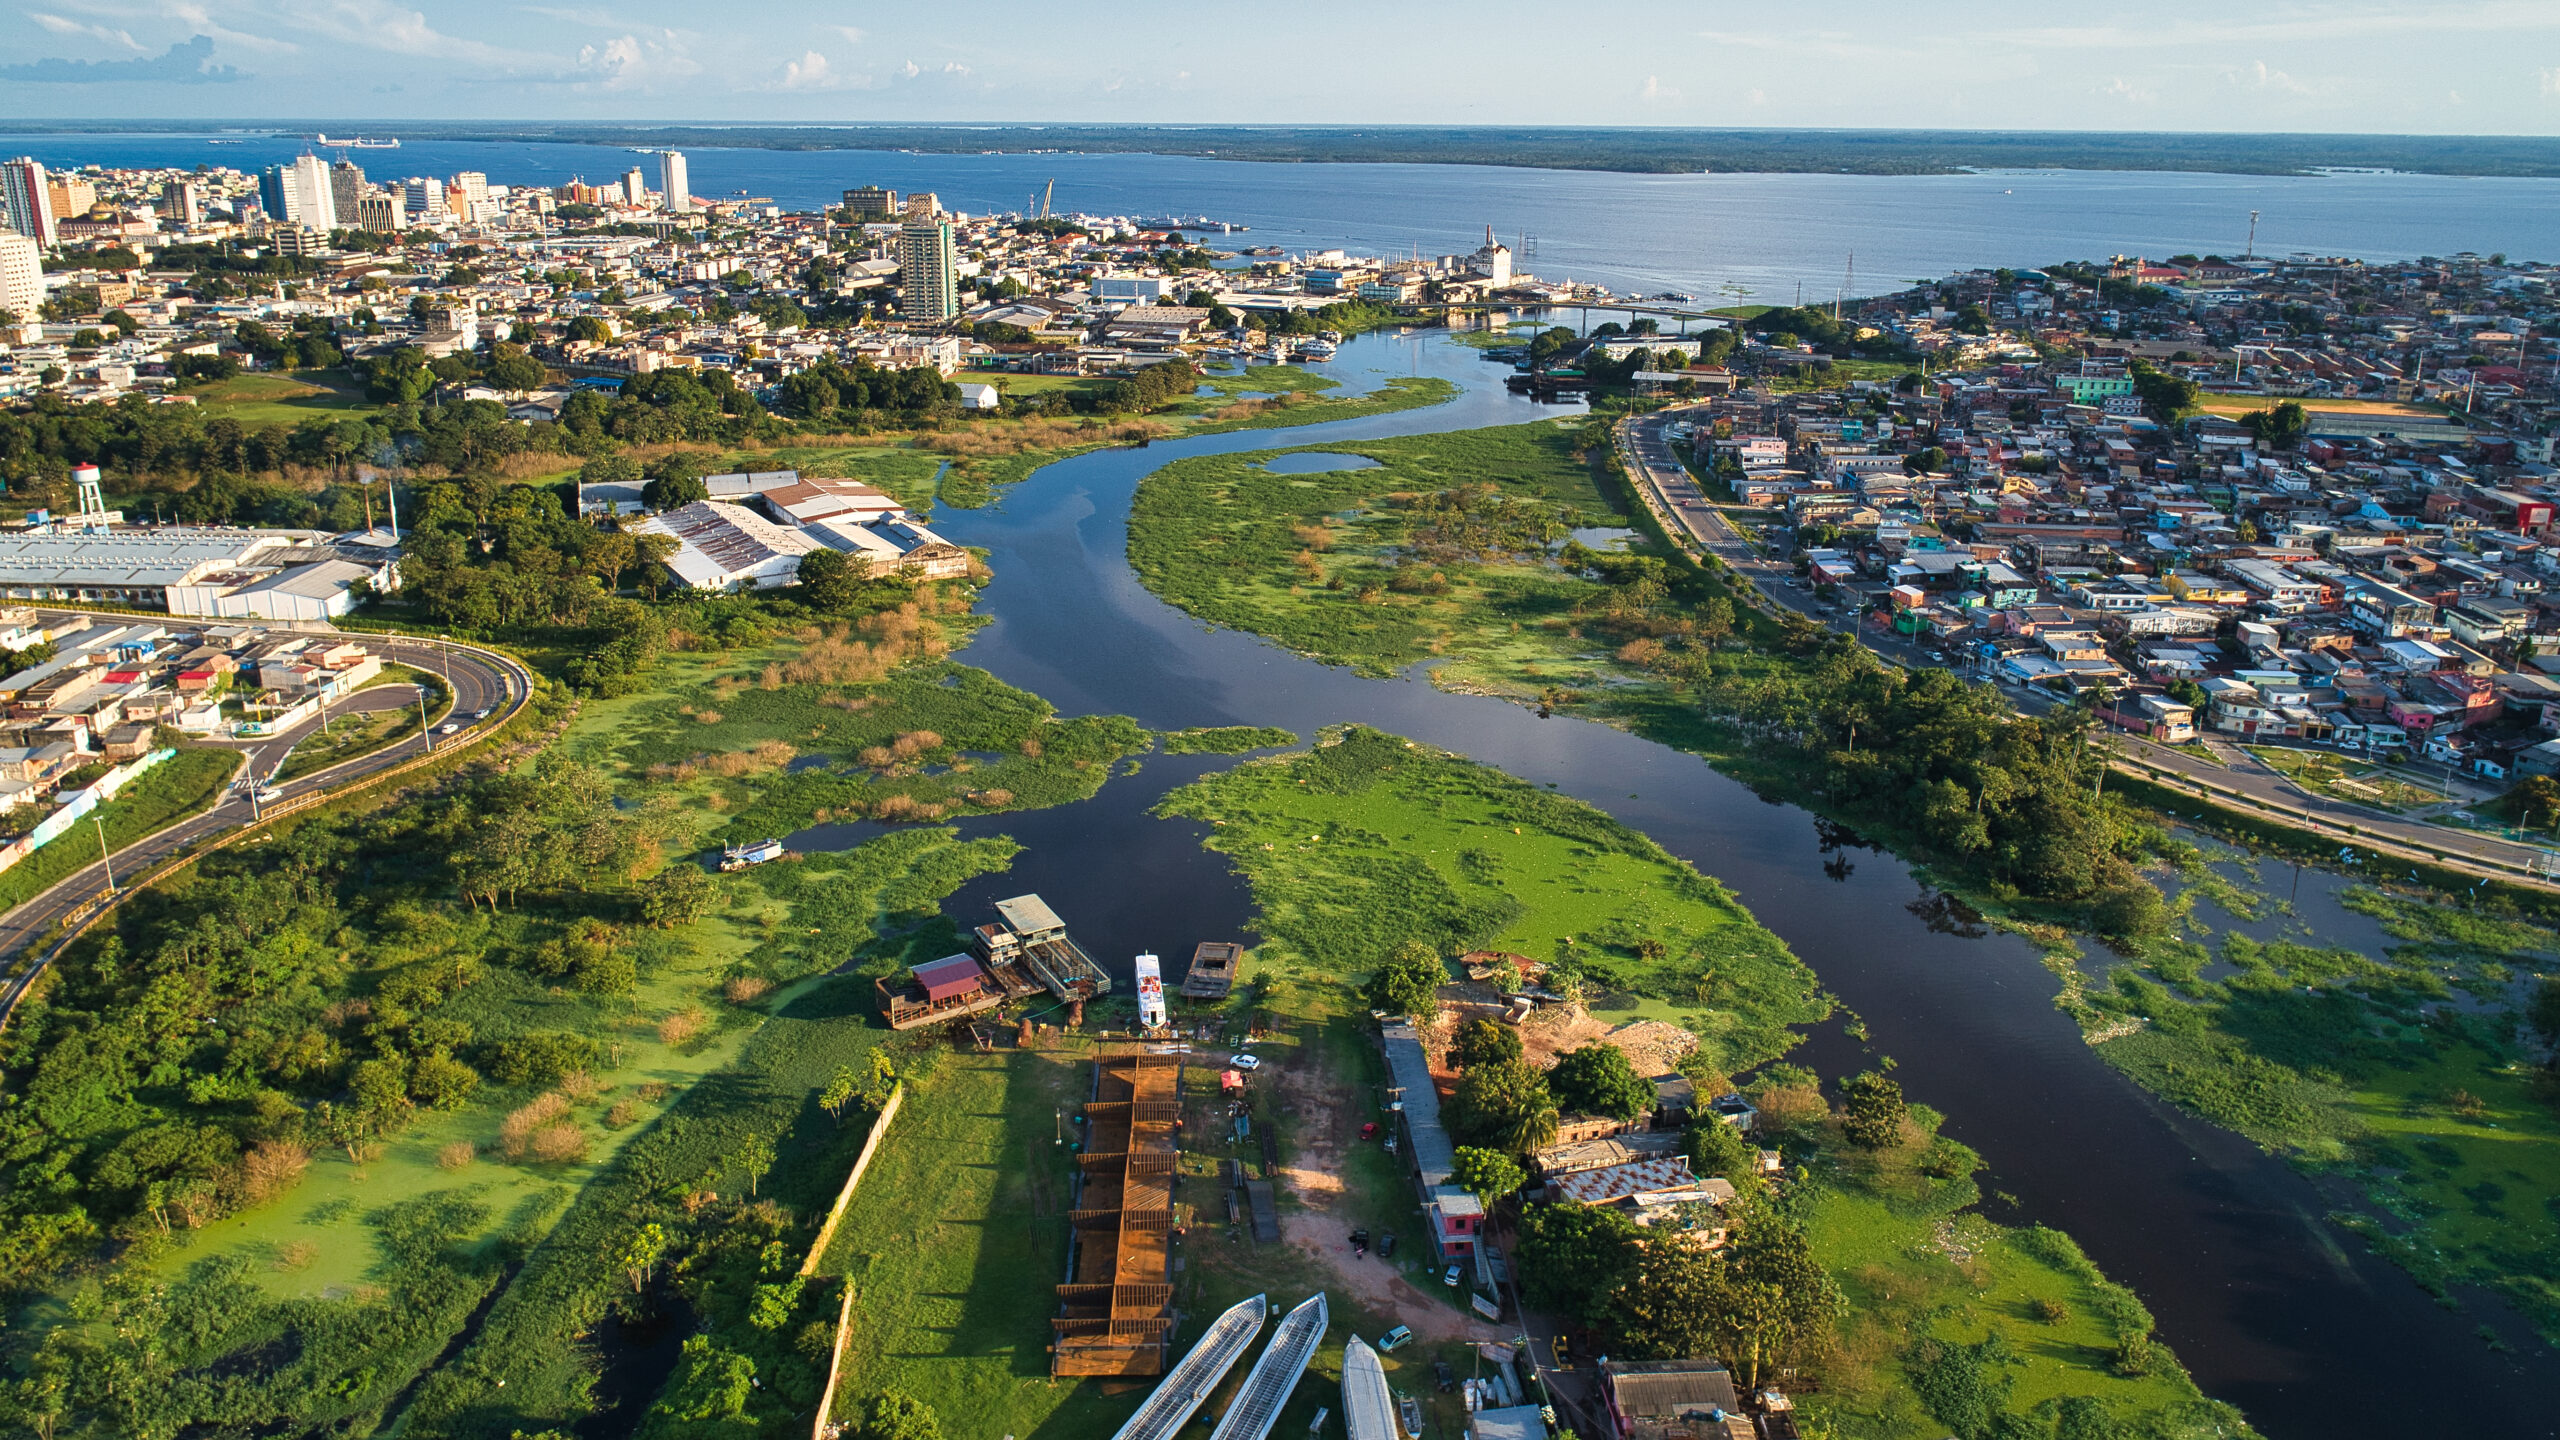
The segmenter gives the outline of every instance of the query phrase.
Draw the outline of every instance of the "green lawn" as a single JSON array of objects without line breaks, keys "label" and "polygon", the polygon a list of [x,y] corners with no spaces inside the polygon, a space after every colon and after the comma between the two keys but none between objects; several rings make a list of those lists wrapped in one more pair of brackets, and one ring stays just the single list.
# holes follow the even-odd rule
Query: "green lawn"
[{"label": "green lawn", "polygon": [[[0,875],[0,910],[15,907],[101,857],[98,824],[103,824],[107,851],[119,850],[213,805],[240,763],[237,753],[216,747],[188,747],[139,778],[113,800],[98,808],[95,822],[85,820]],[[28,823],[41,816],[29,814]]]},{"label": "green lawn", "polygon": [[1107,1436],[1136,1399],[1105,1395],[1101,1385],[1051,1383],[1046,1348],[1066,1251],[1073,1157],[1058,1143],[1060,1110],[1072,1117],[1090,1085],[1089,1050],[1080,1046],[1062,1053],[1004,1052],[950,1056],[911,1092],[821,1264],[822,1273],[847,1275],[857,1294],[841,1392],[846,1402],[887,1389],[899,1389],[933,1406],[950,1434]]},{"label": "green lawn", "polygon": [[183,391],[200,407],[253,428],[274,425],[292,425],[338,412],[379,409],[348,388],[343,377],[331,376],[327,383],[284,374],[244,374]]}]

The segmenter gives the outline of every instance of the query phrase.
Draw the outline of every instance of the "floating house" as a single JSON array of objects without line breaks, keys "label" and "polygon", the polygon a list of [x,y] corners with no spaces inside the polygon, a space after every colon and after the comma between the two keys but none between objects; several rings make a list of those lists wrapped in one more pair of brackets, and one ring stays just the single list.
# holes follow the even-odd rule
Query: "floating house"
[{"label": "floating house", "polygon": [[997,902],[998,922],[977,927],[972,936],[973,950],[991,967],[1021,966],[1062,1001],[1089,1001],[1111,990],[1111,977],[1068,936],[1063,922],[1039,895],[1031,894]]}]

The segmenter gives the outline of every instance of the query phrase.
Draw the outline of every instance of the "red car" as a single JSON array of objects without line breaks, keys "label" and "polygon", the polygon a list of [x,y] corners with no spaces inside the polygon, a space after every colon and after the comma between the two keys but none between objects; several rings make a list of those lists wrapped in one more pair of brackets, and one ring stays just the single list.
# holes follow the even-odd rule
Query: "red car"
[{"label": "red car", "polygon": [[1360,1137],[1364,1142],[1376,1138],[1380,1128],[1376,1122],[1370,1122],[1363,1125],[1360,1132]]}]

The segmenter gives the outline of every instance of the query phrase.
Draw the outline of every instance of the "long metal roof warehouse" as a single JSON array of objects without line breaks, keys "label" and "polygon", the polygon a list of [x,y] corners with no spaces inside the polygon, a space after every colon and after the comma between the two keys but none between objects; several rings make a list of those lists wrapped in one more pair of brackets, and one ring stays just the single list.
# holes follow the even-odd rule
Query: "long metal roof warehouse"
[{"label": "long metal roof warehouse", "polygon": [[310,537],[298,532],[192,529],[81,534],[0,535],[0,596],[14,600],[90,600],[165,607],[168,590],[215,571],[237,569],[268,552],[298,545]]}]

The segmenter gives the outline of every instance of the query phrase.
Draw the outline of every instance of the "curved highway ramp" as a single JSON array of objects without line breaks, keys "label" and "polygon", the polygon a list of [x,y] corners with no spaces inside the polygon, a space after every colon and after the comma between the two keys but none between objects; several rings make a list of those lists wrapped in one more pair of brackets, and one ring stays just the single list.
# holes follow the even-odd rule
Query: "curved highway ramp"
[{"label": "curved highway ramp", "polygon": [[1259,1293],[1231,1307],[1210,1325],[1199,1341],[1116,1434],[1113,1440],[1172,1440],[1260,1334],[1266,1319],[1267,1296]]}]

